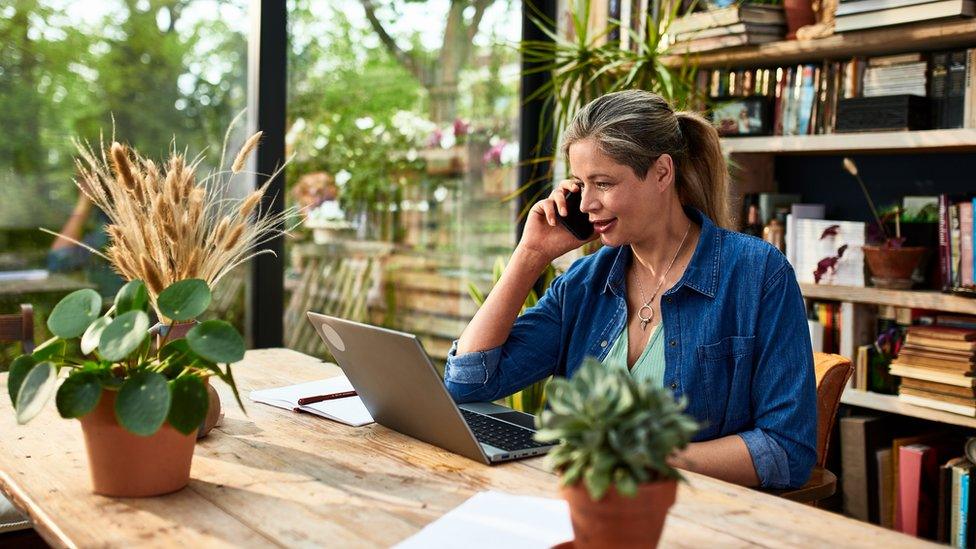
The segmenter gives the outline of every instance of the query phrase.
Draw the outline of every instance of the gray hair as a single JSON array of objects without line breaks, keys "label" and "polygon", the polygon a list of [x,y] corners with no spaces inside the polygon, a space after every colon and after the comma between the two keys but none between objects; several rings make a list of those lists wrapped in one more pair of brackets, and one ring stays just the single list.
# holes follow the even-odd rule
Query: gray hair
[{"label": "gray hair", "polygon": [[588,103],[576,114],[562,138],[561,151],[566,156],[572,144],[588,139],[594,140],[602,152],[621,164],[630,167],[639,178],[644,178],[655,161],[663,154],[670,154],[675,164],[676,172],[675,185],[681,203],[699,209],[719,226],[730,227],[728,200],[727,166],[721,151],[719,136],[713,126],[697,113],[682,111],[677,113],[666,100],[657,94],[641,90],[625,90],[604,95]]}]

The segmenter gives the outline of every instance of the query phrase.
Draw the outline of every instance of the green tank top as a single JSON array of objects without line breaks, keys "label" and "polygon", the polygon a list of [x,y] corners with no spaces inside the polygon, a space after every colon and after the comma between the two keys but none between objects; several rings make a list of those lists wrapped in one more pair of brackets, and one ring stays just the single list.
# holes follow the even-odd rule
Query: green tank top
[{"label": "green tank top", "polygon": [[[632,377],[640,383],[647,383],[659,387],[663,386],[663,381],[665,370],[665,362],[663,338],[663,321],[654,328],[645,348],[630,371]],[[616,339],[602,364],[610,367],[627,369],[628,339],[628,332],[626,324]]]}]

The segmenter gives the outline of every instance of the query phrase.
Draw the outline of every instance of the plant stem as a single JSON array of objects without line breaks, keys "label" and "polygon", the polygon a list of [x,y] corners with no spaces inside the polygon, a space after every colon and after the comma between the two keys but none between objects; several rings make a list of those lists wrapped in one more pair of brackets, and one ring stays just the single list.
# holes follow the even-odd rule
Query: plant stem
[{"label": "plant stem", "polygon": [[859,174],[855,174],[854,176],[858,182],[863,192],[874,217],[884,235],[886,241],[890,238],[884,225],[877,211],[874,203],[864,183]]}]

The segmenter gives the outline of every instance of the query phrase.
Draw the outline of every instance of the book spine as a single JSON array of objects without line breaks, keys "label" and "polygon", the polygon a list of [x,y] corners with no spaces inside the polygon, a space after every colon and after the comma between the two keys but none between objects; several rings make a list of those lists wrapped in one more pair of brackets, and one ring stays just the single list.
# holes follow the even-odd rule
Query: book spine
[{"label": "book spine", "polygon": [[914,536],[919,536],[919,522],[918,524],[921,473],[923,456],[919,449],[911,446],[904,446],[899,449],[899,511],[901,516],[900,525],[900,531],[906,534]]},{"label": "book spine", "polygon": [[948,542],[949,538],[949,514],[951,507],[951,467],[945,464],[939,468],[939,474],[937,512],[936,541],[944,544]]},{"label": "book spine", "polygon": [[943,128],[963,128],[965,120],[964,116],[966,64],[967,59],[966,50],[958,50],[950,53],[949,58],[945,108],[943,116]]},{"label": "book spine", "polygon": [[955,289],[961,286],[961,274],[960,270],[961,264],[961,250],[960,245],[961,237],[959,207],[959,203],[950,203],[949,208],[949,248],[950,258],[951,288]]},{"label": "book spine", "polygon": [[961,474],[959,491],[960,499],[959,510],[958,535],[956,539],[957,547],[964,548],[968,547],[967,543],[968,515],[969,514],[971,471],[965,471]]},{"label": "book spine", "polygon": [[931,55],[929,83],[929,96],[931,100],[932,115],[933,121],[932,128],[944,128],[943,113],[945,106],[948,64],[948,52],[936,52]]},{"label": "book spine", "polygon": [[963,287],[972,288],[974,284],[973,259],[973,205],[971,201],[967,200],[958,204],[959,215],[960,237],[960,282]]},{"label": "book spine", "polygon": [[938,201],[939,215],[938,236],[939,250],[941,291],[946,292],[951,291],[951,275],[949,249],[949,197],[945,194],[941,194]]}]

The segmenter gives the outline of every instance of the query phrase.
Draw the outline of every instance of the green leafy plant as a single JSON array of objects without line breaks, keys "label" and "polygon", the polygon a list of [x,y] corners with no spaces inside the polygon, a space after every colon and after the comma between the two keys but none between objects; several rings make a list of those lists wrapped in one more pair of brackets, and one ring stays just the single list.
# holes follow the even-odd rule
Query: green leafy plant
[{"label": "green leafy plant", "polygon": [[[556,23],[529,4],[525,6],[533,12],[528,18],[551,40],[541,41],[528,40],[520,42],[519,49],[524,61],[536,64],[522,74],[548,73],[551,77],[549,81],[534,91],[526,100],[542,99],[545,103],[540,116],[540,128],[550,127],[545,121],[552,120],[552,131],[555,136],[561,135],[577,112],[590,101],[607,93],[628,89],[641,89],[657,93],[679,108],[685,108],[700,99],[695,86],[696,66],[690,57],[680,64],[672,64],[668,34],[671,23],[679,17],[682,2],[675,2],[655,21],[649,12],[644,23],[646,31],[642,37],[632,29],[623,29],[617,20],[598,32],[589,29],[590,3],[586,1],[580,11],[571,7],[568,13],[571,26],[569,39],[550,29],[558,28]],[[616,28],[628,33],[636,49],[623,49],[618,41],[607,41],[607,35]],[[546,156],[540,147],[551,136],[542,134],[539,143],[540,153],[534,162],[554,162],[555,155]],[[513,194],[520,194],[536,182],[531,180]]]},{"label": "green leafy plant", "polygon": [[[126,284],[116,295],[113,306],[101,317],[102,299],[95,290],[85,289],[70,293],[56,305],[46,323],[54,337],[40,345],[32,354],[19,356],[12,363],[8,380],[8,390],[19,423],[24,424],[37,415],[54,393],[59,414],[65,418],[79,418],[91,412],[98,404],[104,391],[116,391],[115,414],[120,426],[137,435],[150,436],[166,422],[183,434],[194,433],[206,416],[209,403],[206,381],[211,376],[219,377],[232,388],[239,405],[243,408],[229,365],[243,358],[245,347],[243,338],[231,324],[218,319],[197,323],[184,338],[167,342],[166,336],[155,350],[149,330],[150,294],[142,281],[135,280]],[[191,322],[206,311],[211,301],[211,291],[203,279],[186,279],[170,285],[159,294],[155,305],[168,320],[170,331],[176,322]],[[58,388],[59,374],[65,369],[69,373]]]},{"label": "green leafy plant", "polygon": [[606,367],[594,358],[588,358],[571,379],[555,378],[550,381],[547,390],[548,407],[537,417],[537,441],[560,441],[547,457],[550,466],[561,473],[561,485],[568,486],[583,481],[592,499],[600,500],[612,485],[623,495],[634,498],[639,484],[668,479],[682,479],[680,473],[666,462],[676,450],[685,448],[698,428],[696,421],[684,412],[685,400],[676,401],[667,389],[637,382],[626,370]]},{"label": "green leafy plant", "polygon": [[[512,395],[506,397],[505,402],[508,407],[528,413],[535,414],[541,409],[545,402],[545,388],[549,378],[528,386]],[[486,296],[475,283],[469,281],[468,288],[469,294],[478,306],[483,305]],[[542,275],[540,282],[543,290],[547,289],[555,278],[557,273],[554,267],[550,264],[546,268]],[[540,297],[534,289],[529,291],[520,311],[520,315],[530,308],[536,305]],[[493,267],[492,288],[496,285],[502,274],[506,265],[502,258],[498,258]]]}]

